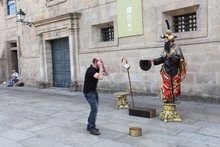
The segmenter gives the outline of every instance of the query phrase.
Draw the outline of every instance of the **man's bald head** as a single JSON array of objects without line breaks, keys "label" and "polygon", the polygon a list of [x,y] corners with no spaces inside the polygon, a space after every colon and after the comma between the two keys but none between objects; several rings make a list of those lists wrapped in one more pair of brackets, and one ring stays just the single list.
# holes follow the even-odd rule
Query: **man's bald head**
[{"label": "man's bald head", "polygon": [[95,57],[94,59],[93,57],[92,64],[93,62],[93,67],[98,68],[99,68],[99,62],[103,63],[102,62],[102,59],[99,57]]},{"label": "man's bald head", "polygon": [[101,61],[101,58],[99,57],[95,57],[94,59],[93,57],[92,63],[94,64],[98,62],[99,61]]}]

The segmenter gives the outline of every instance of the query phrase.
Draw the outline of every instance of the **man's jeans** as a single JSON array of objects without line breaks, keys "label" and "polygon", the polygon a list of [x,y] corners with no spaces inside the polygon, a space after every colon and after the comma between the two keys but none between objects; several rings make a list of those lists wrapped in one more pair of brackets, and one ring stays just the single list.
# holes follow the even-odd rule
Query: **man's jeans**
[{"label": "man's jeans", "polygon": [[91,129],[96,127],[95,121],[96,123],[96,118],[98,110],[98,95],[97,91],[92,91],[86,94],[84,94],[85,97],[90,105],[91,109],[88,119],[88,122],[87,129]]},{"label": "man's jeans", "polygon": [[15,82],[20,80],[16,78],[12,79],[10,79],[8,86],[8,87],[12,87],[14,83]]}]

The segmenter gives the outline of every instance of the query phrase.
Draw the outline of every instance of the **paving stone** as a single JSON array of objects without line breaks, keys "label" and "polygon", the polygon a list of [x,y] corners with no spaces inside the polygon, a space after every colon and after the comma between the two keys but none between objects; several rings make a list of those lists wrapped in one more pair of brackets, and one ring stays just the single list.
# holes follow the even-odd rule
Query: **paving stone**
[{"label": "paving stone", "polygon": [[[152,132],[152,133],[144,135],[144,137],[154,139],[156,139],[160,141],[169,143],[174,144],[178,145],[176,146],[191,147],[219,147],[219,143],[214,142],[210,142],[206,140],[198,139],[194,138],[192,134],[191,137],[179,135],[175,136],[171,135],[160,134]],[[191,133],[194,134],[196,133]]]},{"label": "paving stone", "polygon": [[34,132],[38,135],[52,139],[59,141],[63,139],[73,135],[74,134],[79,133],[75,131],[74,130],[61,127],[57,126],[52,126],[54,127],[47,128],[36,132]]},{"label": "paving stone", "polygon": [[80,132],[84,132],[86,130],[87,126],[87,125],[73,121],[70,121],[68,125],[67,123],[64,127],[69,129],[73,129],[75,131]]},{"label": "paving stone", "polygon": [[11,125],[14,127],[19,129],[28,130],[26,129],[31,128],[40,124],[41,124],[41,122],[36,120],[29,120],[15,124]]},{"label": "paving stone", "polygon": [[121,143],[116,141],[110,140],[106,140],[102,141],[98,143],[91,146],[92,147],[135,147],[135,146],[127,144],[128,143]]},{"label": "paving stone", "polygon": [[120,133],[120,132],[109,129],[103,128],[99,128],[100,132],[101,132],[101,136],[100,137],[105,139],[116,140],[121,137],[125,135],[125,133]]},{"label": "paving stone", "polygon": [[34,132],[48,128],[54,126],[53,124],[45,123],[41,123],[33,126],[31,126],[27,128],[25,128],[25,130],[30,132]]},{"label": "paving stone", "polygon": [[11,129],[13,127],[11,126],[10,126],[5,123],[0,122],[0,134],[2,132],[6,132],[4,131]]},{"label": "paving stone", "polygon": [[[189,119],[194,120],[207,121],[215,123],[219,123],[220,122],[220,118],[218,114],[208,113],[204,111],[203,113],[202,111],[198,113],[193,112],[187,113],[188,114],[184,117],[187,118],[191,118]],[[190,108],[192,109],[194,107]],[[215,109],[214,107],[213,109]],[[194,110],[192,110],[190,110],[192,111]]]},{"label": "paving stone", "polygon": [[76,112],[74,115],[74,113],[66,112],[63,113],[62,111],[61,113],[57,113],[50,116],[52,116],[60,119],[67,120],[75,120],[83,117],[81,116],[83,115],[79,115],[78,112],[76,116]]},{"label": "paving stone", "polygon": [[155,121],[153,124],[156,126],[168,128],[171,128],[184,131],[188,131],[193,132],[197,131],[202,127],[192,125],[186,124],[179,122],[171,122],[165,123],[161,120],[159,121]]},{"label": "paving stone", "polygon": [[186,132],[184,131],[180,133],[176,136],[188,137],[189,138],[194,138],[192,139],[197,140],[209,142],[220,144],[220,138],[216,137],[208,136],[209,135],[196,134],[198,133]]},{"label": "paving stone", "polygon": [[65,144],[57,141],[53,140],[43,137],[35,136],[37,137],[34,137],[20,141],[20,143],[28,147],[72,147],[70,146]]},{"label": "paving stone", "polygon": [[61,119],[53,117],[49,117],[44,120],[42,120],[42,122],[47,123],[58,126],[64,127],[70,123],[70,121],[68,120]]},{"label": "paving stone", "polygon": [[[19,123],[27,121],[31,120],[30,119],[18,116],[19,115],[10,115],[12,116],[5,117],[5,119],[0,120],[2,122],[10,126],[12,126]],[[7,112],[6,114],[8,114]]]},{"label": "paving stone", "polygon": [[124,133],[128,134],[129,133],[129,129],[126,125],[115,123],[113,122],[115,121],[110,121],[112,122],[108,122],[104,124],[101,124],[100,127],[104,128],[109,129],[120,132],[120,133]]},{"label": "paving stone", "polygon": [[23,113],[19,114],[20,116],[28,119],[41,120],[46,119],[50,116],[46,115],[42,114],[43,113],[38,113],[31,111],[26,111],[24,108],[23,112],[24,111]]},{"label": "paving stone", "polygon": [[2,133],[0,133],[0,136],[2,136],[15,141],[19,141],[27,138],[35,136],[36,134],[25,131],[18,129],[11,129],[9,130],[8,130]]},{"label": "paving stone", "polygon": [[95,136],[88,133],[89,132],[84,132],[82,133],[77,133],[73,134],[70,136],[61,140],[61,142],[62,142],[69,145],[79,147],[87,147],[100,142],[105,139],[98,137],[100,136]]},{"label": "paving stone", "polygon": [[[82,118],[75,120],[75,122],[80,123],[86,125],[88,122],[88,116],[84,118]],[[98,118],[96,122],[97,125],[100,124]]]},{"label": "paving stone", "polygon": [[0,147],[25,147],[25,146],[21,144],[11,140],[1,137],[0,138]]},{"label": "paving stone", "polygon": [[127,135],[125,136],[124,136],[120,138],[117,139],[117,141],[124,143],[124,142],[131,145],[138,147],[175,147],[178,146],[174,143],[169,143],[164,141],[160,141],[156,139],[158,138],[153,139],[141,136],[139,137],[134,137]]},{"label": "paving stone", "polygon": [[207,122],[210,120],[206,120],[208,121],[197,121],[192,125],[203,127],[211,128],[216,129],[220,129],[220,123]]},{"label": "paving stone", "polygon": [[198,133],[211,136],[218,137],[220,138],[220,129],[218,128],[202,128],[198,131],[196,132]]},{"label": "paving stone", "polygon": [[58,110],[49,109],[51,108],[45,109],[44,107],[44,109],[40,107],[40,110],[39,107],[40,104],[38,104],[38,108],[35,110],[33,111],[39,114],[46,115],[47,116],[48,115],[52,115],[58,112],[56,111]]}]

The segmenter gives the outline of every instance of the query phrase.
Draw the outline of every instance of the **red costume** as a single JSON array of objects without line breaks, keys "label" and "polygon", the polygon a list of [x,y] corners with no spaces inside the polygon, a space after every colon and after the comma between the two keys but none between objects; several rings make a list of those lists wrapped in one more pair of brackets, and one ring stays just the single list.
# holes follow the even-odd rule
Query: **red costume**
[{"label": "red costume", "polygon": [[[173,44],[169,49],[165,49],[160,58],[154,59],[153,61],[155,66],[163,63],[161,70],[161,72],[163,83],[161,86],[161,94],[162,100],[166,103],[175,103],[175,97],[181,95],[181,81],[185,78],[186,74],[186,71],[184,58],[180,48],[175,44],[173,42]],[[167,56],[167,54],[170,54],[170,56]]]}]

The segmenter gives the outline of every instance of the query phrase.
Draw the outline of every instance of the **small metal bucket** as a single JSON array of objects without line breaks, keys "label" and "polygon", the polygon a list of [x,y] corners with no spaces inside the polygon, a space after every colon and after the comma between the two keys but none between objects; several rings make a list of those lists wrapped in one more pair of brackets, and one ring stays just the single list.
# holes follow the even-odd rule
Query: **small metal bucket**
[{"label": "small metal bucket", "polygon": [[129,134],[131,135],[129,136],[137,137],[138,136],[142,136],[142,129],[141,128],[133,127],[131,128],[130,129]]}]

